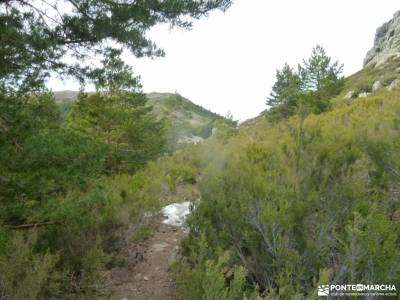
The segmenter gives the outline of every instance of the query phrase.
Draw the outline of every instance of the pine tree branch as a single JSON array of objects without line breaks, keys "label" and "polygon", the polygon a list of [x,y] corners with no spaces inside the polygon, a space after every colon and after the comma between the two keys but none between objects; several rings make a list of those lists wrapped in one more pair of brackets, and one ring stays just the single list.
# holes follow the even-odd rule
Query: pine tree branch
[{"label": "pine tree branch", "polygon": [[7,229],[20,230],[29,229],[43,226],[52,225],[59,225],[62,223],[60,222],[50,222],[51,221],[47,222],[36,223],[28,224],[12,225],[8,225],[6,224],[1,226]]}]

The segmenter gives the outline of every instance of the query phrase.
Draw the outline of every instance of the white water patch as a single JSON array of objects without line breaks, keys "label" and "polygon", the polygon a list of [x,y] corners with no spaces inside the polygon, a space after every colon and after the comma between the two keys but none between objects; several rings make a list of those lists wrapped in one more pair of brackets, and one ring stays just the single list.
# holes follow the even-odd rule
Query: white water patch
[{"label": "white water patch", "polygon": [[191,202],[187,201],[186,202],[178,203],[174,203],[162,208],[161,212],[166,219],[163,222],[164,224],[182,227],[184,224],[186,217],[190,214],[191,210],[190,211]]}]

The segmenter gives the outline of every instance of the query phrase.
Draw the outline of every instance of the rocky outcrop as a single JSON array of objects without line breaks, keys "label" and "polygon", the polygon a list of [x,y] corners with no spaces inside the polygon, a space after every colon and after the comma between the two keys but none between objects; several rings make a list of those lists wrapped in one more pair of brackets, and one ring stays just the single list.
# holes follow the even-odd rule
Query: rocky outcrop
[{"label": "rocky outcrop", "polygon": [[195,144],[195,145],[203,142],[205,140],[201,137],[199,136],[195,136],[194,135],[190,136],[185,136],[181,137],[178,141],[178,144]]},{"label": "rocky outcrop", "polygon": [[355,92],[351,90],[352,91],[347,92],[347,93],[344,98],[345,99],[349,99],[356,98],[358,96]]},{"label": "rocky outcrop", "polygon": [[374,45],[372,49],[368,52],[364,60],[364,66],[374,65],[378,66],[386,62],[389,58],[396,57],[400,57],[400,11],[396,12],[391,20],[383,24],[382,26],[378,28],[375,36]]},{"label": "rocky outcrop", "polygon": [[393,82],[386,88],[390,91],[394,89],[399,85],[400,81],[400,79],[397,79],[393,81]]},{"label": "rocky outcrop", "polygon": [[378,80],[377,82],[376,80],[372,86],[372,92],[376,92],[378,90],[382,88],[382,85],[380,81]]}]

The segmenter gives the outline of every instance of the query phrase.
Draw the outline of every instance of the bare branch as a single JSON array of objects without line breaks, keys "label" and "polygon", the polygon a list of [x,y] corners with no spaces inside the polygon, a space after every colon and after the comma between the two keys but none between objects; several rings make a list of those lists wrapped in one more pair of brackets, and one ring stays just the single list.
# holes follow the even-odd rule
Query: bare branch
[{"label": "bare branch", "polygon": [[14,225],[3,225],[1,226],[7,229],[20,230],[36,228],[38,227],[50,225],[59,225],[62,223],[60,222],[43,222],[39,223],[28,224]]}]

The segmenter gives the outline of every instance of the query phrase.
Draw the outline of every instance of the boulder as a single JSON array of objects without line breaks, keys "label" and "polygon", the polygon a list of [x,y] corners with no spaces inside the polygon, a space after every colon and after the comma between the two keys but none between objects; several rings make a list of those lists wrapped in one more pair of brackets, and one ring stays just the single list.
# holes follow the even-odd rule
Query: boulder
[{"label": "boulder", "polygon": [[393,81],[387,88],[389,91],[393,90],[395,88],[399,85],[400,81],[400,79],[397,79]]},{"label": "boulder", "polygon": [[380,81],[375,81],[373,85],[372,86],[372,92],[374,92],[382,88],[382,85]]},{"label": "boulder", "polygon": [[202,137],[193,135],[191,136],[185,136],[181,137],[178,141],[179,144],[195,144],[195,145],[203,142],[205,140]]},{"label": "boulder", "polygon": [[359,94],[358,97],[359,98],[364,98],[369,96],[370,95],[372,94],[367,92],[363,92]]},{"label": "boulder", "polygon": [[351,99],[356,97],[356,95],[354,91],[349,91],[344,97],[344,99]]}]

